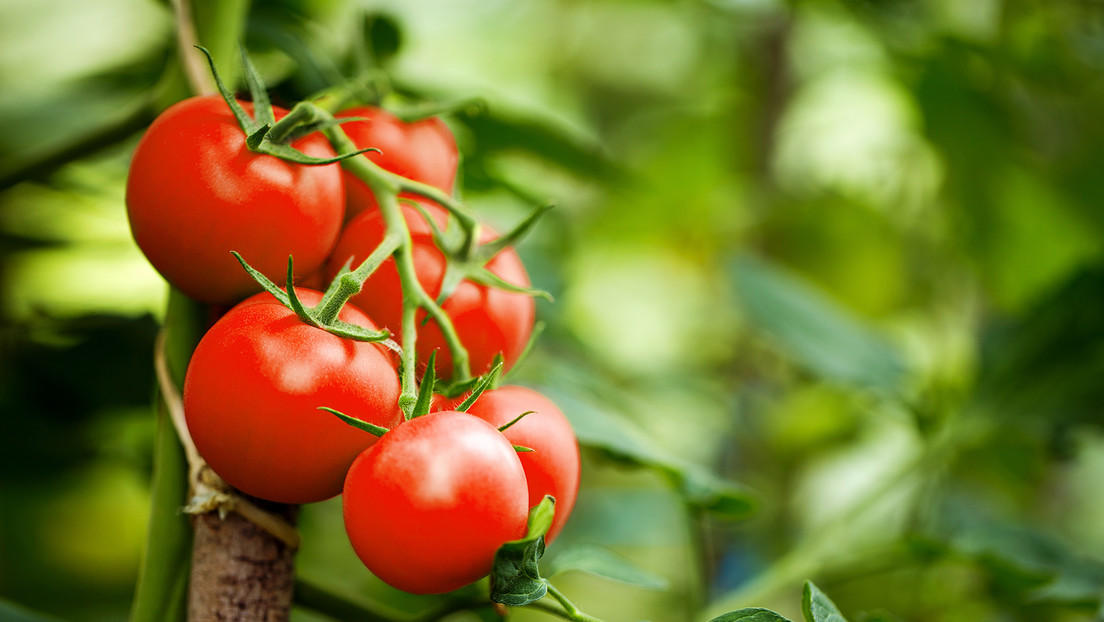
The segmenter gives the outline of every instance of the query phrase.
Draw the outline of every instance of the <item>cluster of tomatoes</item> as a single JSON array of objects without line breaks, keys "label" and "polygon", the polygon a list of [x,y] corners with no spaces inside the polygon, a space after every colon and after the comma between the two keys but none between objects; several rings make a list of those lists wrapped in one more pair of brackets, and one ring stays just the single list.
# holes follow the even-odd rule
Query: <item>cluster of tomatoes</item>
[{"label": "cluster of tomatoes", "polygon": [[[372,572],[395,587],[420,594],[455,590],[488,574],[499,545],[525,535],[528,510],[549,494],[558,501],[548,541],[560,531],[574,504],[579,478],[579,452],[570,424],[556,406],[536,391],[514,385],[488,389],[461,413],[462,396],[434,396],[429,414],[408,418],[398,406],[402,389],[395,352],[376,342],[354,340],[311,324],[255,282],[230,254],[234,250],[275,283],[284,283],[290,254],[295,257],[294,292],[308,308],[323,301],[322,288],[350,261],[354,267],[381,244],[388,227],[370,187],[335,164],[311,166],[251,150],[243,126],[224,96],[202,96],[179,102],[157,118],[135,149],[127,185],[127,208],[134,239],[153,265],[178,291],[225,312],[210,326],[192,355],[182,391],[190,437],[210,467],[228,483],[251,496],[282,503],[309,503],[343,494],[345,525],[354,550]],[[386,171],[451,192],[459,159],[452,134],[439,118],[405,122],[376,107],[358,107],[336,115],[357,118],[340,126],[356,145],[380,150],[365,155]],[[440,304],[469,355],[472,372],[482,375],[499,359],[508,369],[524,351],[534,326],[534,302],[525,294],[464,280]],[[424,199],[406,196],[402,206],[417,278],[430,297],[439,298],[449,259],[433,234],[448,224],[449,210]],[[337,316],[344,324],[401,335],[404,291],[393,258],[380,265]],[[435,352],[437,376],[451,374],[451,353],[435,321],[418,321],[416,359],[424,363]],[[517,254],[507,247],[490,259],[485,267],[507,283],[527,288],[529,279]],[[316,131],[291,140],[290,147],[315,159],[335,156],[330,143]],[[331,408],[387,430],[378,437],[345,424],[319,407]],[[237,102],[247,114],[257,115],[248,102]],[[273,106],[276,122],[289,113]],[[484,242],[496,235],[482,227]]]}]

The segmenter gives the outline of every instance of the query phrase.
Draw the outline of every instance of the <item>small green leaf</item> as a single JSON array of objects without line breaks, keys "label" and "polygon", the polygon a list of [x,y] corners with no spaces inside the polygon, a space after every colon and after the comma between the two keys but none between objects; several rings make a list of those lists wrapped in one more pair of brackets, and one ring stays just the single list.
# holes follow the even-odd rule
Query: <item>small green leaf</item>
[{"label": "small green leaf", "polygon": [[318,409],[334,415],[349,425],[360,430],[367,432],[379,438],[389,431],[388,429],[350,416],[329,407],[321,406]]},{"label": "small green leaf", "polygon": [[541,599],[548,591],[547,581],[541,577],[539,570],[539,562],[545,551],[545,535],[551,526],[555,503],[552,497],[546,496],[542,502],[530,510],[526,536],[521,539],[504,543],[496,553],[491,578],[491,600],[509,606],[523,606]]},{"label": "small green leaf", "polygon": [[667,588],[669,584],[667,580],[637,566],[630,561],[604,548],[592,545],[579,545],[559,553],[554,559],[547,574],[551,576],[562,572],[579,571],[610,580],[650,590],[662,590]]},{"label": "small green leaf", "polygon": [[390,333],[385,329],[377,331],[372,331],[360,326],[344,322],[339,320],[335,320],[328,325],[322,328],[328,332],[340,337],[356,341],[360,341],[380,343],[394,350],[398,350],[397,344],[390,344],[386,343],[390,338]]},{"label": "small green leaf", "polygon": [[763,608],[745,608],[723,614],[712,619],[710,622],[791,622],[789,619],[771,610]]},{"label": "small green leaf", "polygon": [[534,414],[536,411],[529,410],[522,413],[509,422],[503,425],[498,428],[500,432],[504,432],[525,417],[530,414]]},{"label": "small green leaf", "polygon": [[248,135],[253,134],[261,125],[248,115],[244,109],[237,100],[233,92],[228,89],[221,79],[216,68],[214,60],[210,53],[206,48],[199,46],[194,46],[205,55],[217,87],[222,97],[229,107],[234,115],[243,131]]},{"label": "small green leaf", "polygon": [[553,297],[549,292],[539,289],[521,286],[508,282],[486,268],[480,268],[466,275],[467,279],[477,283],[509,292],[523,294],[535,297],[539,297],[551,302],[553,301]]},{"label": "small green leaf", "polygon": [[291,308],[291,304],[289,299],[287,293],[280,288],[263,274],[248,264],[240,254],[235,251],[231,251],[231,253],[254,280],[261,285],[263,289],[273,295],[279,301],[286,306]]},{"label": "small green leaf", "polygon": [[532,211],[510,231],[487,243],[480,246],[478,250],[480,259],[485,263],[506,248],[517,244],[535,225],[540,218],[551,209],[555,207],[555,203],[545,203]]},{"label": "small green leaf", "polygon": [[518,445],[512,445],[513,449],[517,452],[522,453],[534,452],[535,450],[529,447]]},{"label": "small green leaf", "polygon": [[299,298],[293,284],[294,274],[293,257],[289,255],[288,265],[286,277],[286,292],[289,306],[303,322],[314,327],[323,328],[321,324],[305,306]]},{"label": "small green leaf", "polygon": [[240,49],[244,73],[253,104],[256,121],[262,125],[270,125],[275,123],[274,113],[264,84],[244,45],[240,45]]},{"label": "small green leaf", "polygon": [[426,371],[419,386],[417,400],[412,410],[411,418],[416,418],[428,414],[431,405],[436,379],[435,372],[436,350],[434,350],[428,358]]},{"label": "small green leaf", "polygon": [[482,393],[490,387],[503,367],[502,363],[498,363],[486,374],[480,378],[480,382],[475,386],[470,395],[455,409],[460,412],[466,412],[475,402]]},{"label": "small green leaf", "polygon": [[809,580],[804,584],[802,609],[806,622],[847,622],[834,603]]}]

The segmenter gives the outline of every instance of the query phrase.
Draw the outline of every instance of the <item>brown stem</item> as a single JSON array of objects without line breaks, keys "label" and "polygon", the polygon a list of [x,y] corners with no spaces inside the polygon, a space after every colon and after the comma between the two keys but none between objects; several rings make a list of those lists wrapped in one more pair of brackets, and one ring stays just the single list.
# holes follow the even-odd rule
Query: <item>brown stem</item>
[{"label": "brown stem", "polygon": [[[209,512],[193,517],[195,533],[188,607],[188,622],[224,621],[229,622],[280,622],[289,620],[294,580],[294,559],[295,549],[235,512],[228,513],[221,519],[218,512]],[[282,506],[282,512],[289,523],[293,518],[294,506]]]}]

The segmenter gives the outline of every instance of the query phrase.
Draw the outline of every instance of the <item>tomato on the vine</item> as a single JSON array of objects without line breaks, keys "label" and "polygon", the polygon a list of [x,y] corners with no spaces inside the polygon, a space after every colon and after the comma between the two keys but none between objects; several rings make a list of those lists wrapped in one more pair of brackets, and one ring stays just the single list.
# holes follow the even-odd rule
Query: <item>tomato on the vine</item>
[{"label": "tomato on the vine", "polygon": [[[358,454],[377,440],[373,436],[353,428],[317,407],[328,406],[383,427],[395,426],[402,418],[398,406],[400,385],[393,361],[382,345],[342,338],[307,324],[268,293],[259,293],[231,309],[208,330],[192,354],[183,388],[185,415],[194,444],[213,470],[234,487],[252,496],[283,503],[308,503],[340,494],[346,471]],[[338,316],[342,321],[377,330],[369,317],[347,303]],[[304,304],[317,304],[323,295],[315,290],[295,289]]]},{"label": "tomato on the vine", "polygon": [[[322,265],[338,237],[344,214],[344,187],[339,165],[306,166],[248,150],[245,134],[225,101],[218,95],[188,98],[167,109],[153,122],[135,148],[127,181],[126,201],[129,220],[134,239],[155,269],[184,294],[201,302],[231,304],[261,289],[230,253],[236,250],[254,267],[277,283],[284,282],[289,254],[294,256],[297,275],[307,275]],[[310,134],[290,144],[310,157],[329,158],[335,154],[321,134]],[[286,115],[288,111],[274,107],[276,120]],[[241,102],[247,112],[252,112],[252,104]]]},{"label": "tomato on the vine", "polygon": [[510,385],[483,392],[468,410],[470,414],[480,417],[497,428],[504,426],[523,413],[533,411],[502,432],[512,444],[530,448],[535,451],[519,453],[519,459],[525,471],[528,484],[530,506],[535,506],[548,494],[556,499],[554,519],[545,539],[550,543],[561,531],[575,504],[580,480],[580,455],[577,440],[568,419],[552,401],[538,392],[525,387]]},{"label": "tomato on the vine", "polygon": [[391,430],[355,460],[345,480],[343,502],[345,527],[355,552],[370,571],[386,583],[407,592],[422,594],[450,592],[473,582],[490,573],[496,550],[505,542],[525,535],[528,507],[525,474],[513,446],[493,425],[466,413],[445,410],[412,419]]},{"label": "tomato on the vine", "polygon": [[[439,118],[433,117],[407,123],[385,110],[377,107],[360,106],[337,113],[338,118],[360,117],[364,120],[345,122],[341,127],[358,148],[375,148],[381,150],[366,153],[367,157],[382,168],[406,178],[433,186],[451,194],[457,171],[459,157],[454,137],[446,124]],[[347,220],[363,211],[375,209],[379,204],[367,185],[353,174],[345,172]]]},{"label": "tomato on the vine", "polygon": [[[465,280],[440,305],[452,322],[462,343],[468,351],[472,374],[482,374],[490,369],[497,355],[501,354],[508,370],[522,354],[531,336],[535,320],[535,303],[532,297]],[[365,283],[360,293],[350,300],[384,327],[401,337],[402,295],[399,275],[393,259],[388,257]],[[433,239],[432,230],[416,208],[403,204],[402,211],[412,238],[412,255],[419,282],[431,298],[439,298],[446,267],[446,258]],[[351,257],[353,268],[366,258],[384,239],[386,224],[380,211],[376,210],[360,214],[348,223],[327,265],[327,278],[332,278]],[[450,377],[452,372],[452,356],[438,324],[432,320],[419,326],[416,352],[419,360],[426,361],[432,352],[437,351],[435,368],[439,377]],[[506,248],[485,264],[489,270],[507,282],[527,288],[530,283],[521,259],[512,248]],[[445,222],[445,208],[422,200],[423,207],[439,223]],[[497,236],[489,227],[482,226],[481,242],[486,242]],[[419,322],[426,314],[420,311]]]}]

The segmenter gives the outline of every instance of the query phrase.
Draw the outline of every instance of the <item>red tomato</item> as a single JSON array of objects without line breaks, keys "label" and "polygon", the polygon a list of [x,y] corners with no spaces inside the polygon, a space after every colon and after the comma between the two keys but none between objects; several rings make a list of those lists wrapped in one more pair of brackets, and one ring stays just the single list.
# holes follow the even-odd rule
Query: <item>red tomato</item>
[{"label": "red tomato", "polygon": [[[355,429],[317,407],[326,406],[384,427],[396,426],[402,418],[397,404],[401,386],[391,360],[381,345],[344,339],[306,324],[266,292],[245,300],[217,321],[202,338],[189,363],[183,390],[186,420],[195,445],[214,471],[230,484],[248,494],[281,503],[308,503],[339,495],[347,469],[358,454],[377,440],[372,435]],[[376,330],[370,319],[354,307],[346,304],[339,316],[341,320]],[[314,305],[321,299],[321,292],[296,288],[305,305]]]},{"label": "red tomato", "polygon": [[[131,230],[137,243],[155,269],[183,293],[201,302],[231,304],[260,289],[230,253],[237,250],[249,263],[277,283],[283,283],[289,254],[294,256],[297,275],[307,275],[323,264],[340,232],[344,211],[344,189],[339,165],[305,166],[248,150],[244,134],[226,103],[218,95],[185,99],[166,110],[151,125],[134,152],[127,183],[126,200]],[[319,134],[310,134],[291,145],[314,157],[333,157],[329,143]],[[286,110],[275,109],[276,119],[288,114]],[[252,105],[243,103],[248,112]]]},{"label": "red tomato", "polygon": [[545,540],[550,543],[558,534],[570,515],[576,500],[580,478],[580,456],[576,437],[566,416],[547,398],[534,390],[519,386],[504,386],[497,389],[485,391],[467,411],[498,428],[508,423],[524,412],[534,411],[502,432],[512,444],[532,448],[534,452],[524,452],[517,454],[526,474],[528,485],[530,507],[538,505],[546,494],[554,497],[556,502],[554,519]]},{"label": "red tomato", "polygon": [[419,594],[440,593],[458,589],[490,573],[495,553],[504,542],[524,537],[528,512],[525,474],[516,453],[506,438],[492,425],[465,413],[445,410],[410,420],[393,429],[355,460],[346,478],[343,496],[344,520],[349,539],[359,558],[373,574],[397,589]]},{"label": "red tomato", "polygon": [[[535,302],[530,296],[463,281],[441,306],[451,319],[463,344],[469,352],[472,373],[477,374],[488,372],[497,354],[503,353],[506,370],[513,365],[524,350],[532,333],[535,319]],[[402,296],[399,276],[393,260],[389,258],[366,281],[361,292],[352,298],[353,303],[401,339]],[[382,242],[386,228],[382,214],[378,210],[360,214],[348,223],[327,265],[327,279],[331,278],[351,256],[354,268]],[[431,229],[416,208],[403,204],[402,210],[412,236],[415,270],[422,286],[433,299],[439,295],[446,266],[445,257],[433,240]],[[452,373],[452,356],[436,322],[430,321],[418,329],[417,356],[424,363],[432,351],[437,350],[436,367],[439,377],[448,378]],[[508,247],[487,263],[487,268],[507,282],[529,287],[528,276],[516,252]],[[445,211],[440,206],[424,203],[435,218]],[[482,242],[492,239],[497,235],[484,225]]]},{"label": "red tomato", "polygon": [[[454,138],[448,127],[440,118],[432,117],[407,124],[383,109],[365,106],[350,109],[337,114],[338,118],[363,117],[367,120],[343,123],[341,127],[358,148],[376,147],[381,152],[367,152],[368,158],[386,170],[415,181],[419,181],[451,193],[456,176],[459,158]],[[367,185],[354,175],[346,172],[346,220],[363,211],[375,209],[378,205]]]}]

